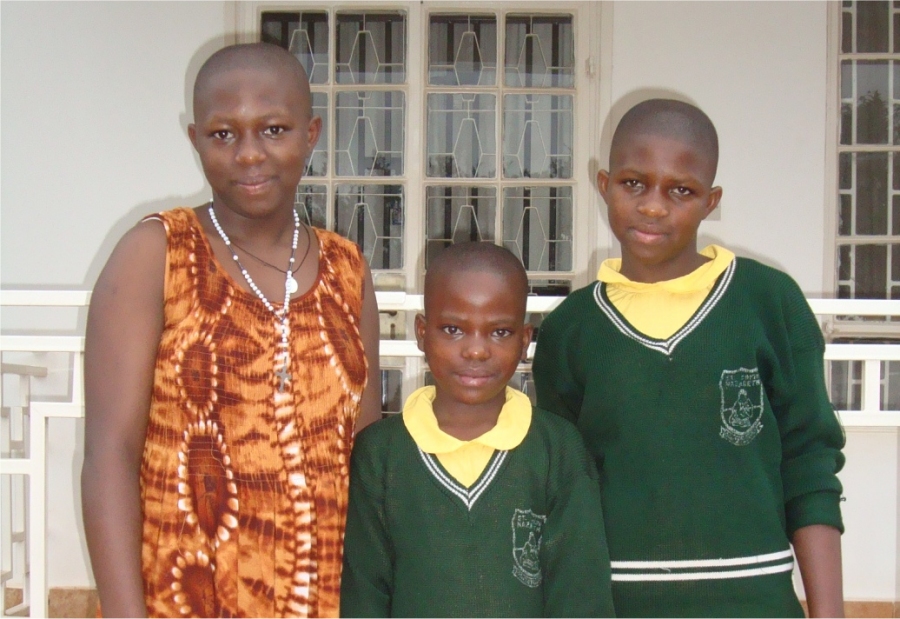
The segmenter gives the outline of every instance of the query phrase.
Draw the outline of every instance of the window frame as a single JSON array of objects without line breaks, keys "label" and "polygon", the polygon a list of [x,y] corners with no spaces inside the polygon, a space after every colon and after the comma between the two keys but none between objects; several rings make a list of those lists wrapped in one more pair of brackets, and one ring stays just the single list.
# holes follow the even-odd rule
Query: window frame
[{"label": "window frame", "polygon": [[[827,2],[826,65],[826,124],[824,131],[826,137],[825,154],[825,199],[823,223],[824,227],[824,268],[823,295],[838,298],[839,274],[839,247],[857,237],[839,234],[838,226],[840,209],[839,158],[842,150],[851,150],[855,152],[898,152],[897,146],[888,145],[851,145],[842,148],[840,143],[841,121],[841,60],[875,59],[882,56],[886,58],[898,55],[893,52],[878,54],[855,53],[843,54],[841,31],[842,25],[843,1]],[[827,339],[844,338],[887,338],[900,336],[900,324],[891,321],[881,322],[854,319],[850,317],[828,316],[822,320],[822,329]],[[889,198],[885,207],[889,210],[893,207]],[[878,241],[879,237],[872,237],[872,241]],[[889,232],[885,238],[894,236]]]}]

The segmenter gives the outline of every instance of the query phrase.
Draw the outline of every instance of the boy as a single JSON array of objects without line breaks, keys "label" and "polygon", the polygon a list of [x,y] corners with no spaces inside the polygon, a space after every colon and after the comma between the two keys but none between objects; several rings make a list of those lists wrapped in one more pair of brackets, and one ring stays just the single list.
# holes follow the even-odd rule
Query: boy
[{"label": "boy", "polygon": [[723,190],[713,186],[718,157],[717,135],[709,118],[693,105],[670,100],[651,100],[637,105],[624,115],[612,139],[609,170],[598,173],[598,187],[608,206],[610,226],[622,246],[622,259],[603,262],[597,282],[570,295],[543,323],[533,366],[539,405],[575,422],[598,464],[610,554],[615,606],[618,616],[803,616],[791,580],[793,543],[812,615],[842,616],[840,549],[840,483],[835,475],[843,464],[843,434],[824,387],[822,334],[798,286],[788,275],[715,246],[697,252],[697,226],[718,205]]},{"label": "boy", "polygon": [[415,316],[416,342],[427,358],[436,386],[419,389],[408,398],[402,414],[377,423],[359,435],[353,452],[340,610],[343,616],[609,616],[612,611],[608,561],[596,471],[574,426],[531,405],[526,395],[506,386],[530,343],[532,328],[524,323],[528,279],[520,262],[507,250],[489,243],[464,243],[450,246],[430,265],[425,282],[425,313]]}]

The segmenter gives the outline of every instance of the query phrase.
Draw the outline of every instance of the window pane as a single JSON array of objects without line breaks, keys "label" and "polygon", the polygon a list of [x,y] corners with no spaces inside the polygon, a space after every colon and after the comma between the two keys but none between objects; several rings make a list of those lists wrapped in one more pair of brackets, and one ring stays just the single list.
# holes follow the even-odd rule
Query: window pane
[{"label": "window pane", "polygon": [[852,196],[848,194],[840,194],[839,230],[838,234],[842,236],[848,236],[852,234]]},{"label": "window pane", "polygon": [[318,141],[313,151],[310,155],[304,177],[314,177],[325,176],[328,171],[328,114],[329,110],[328,99],[328,94],[320,92],[312,92],[312,107],[313,115],[321,117],[322,121],[322,126]]},{"label": "window pane", "polygon": [[403,267],[402,252],[404,209],[404,196],[403,187],[399,185],[337,185],[336,189],[335,202],[335,231],[355,242],[361,247],[372,269],[397,269]]},{"label": "window pane", "polygon": [[558,87],[569,88],[574,87],[574,36],[571,16],[527,15],[508,15],[506,23],[505,65],[505,85],[513,87]]},{"label": "window pane", "polygon": [[841,39],[841,53],[852,53],[852,23],[853,15],[851,11],[844,9],[842,12]]},{"label": "window pane", "polygon": [[300,14],[297,12],[263,12],[261,16],[261,41],[278,45],[286,49],[289,47],[292,34],[299,28],[300,20]]},{"label": "window pane", "polygon": [[328,43],[328,15],[324,12],[306,12],[299,15],[300,20],[299,27],[292,30],[287,49],[298,58],[306,70],[311,84],[323,84],[328,82],[329,72]]},{"label": "window pane", "polygon": [[337,140],[335,156],[336,174],[351,176],[397,176],[403,174],[403,161],[405,93],[393,91],[337,92],[336,126]]},{"label": "window pane", "polygon": [[852,265],[851,259],[852,251],[852,247],[848,245],[839,246],[838,267],[838,277],[840,281],[845,282],[851,279]]},{"label": "window pane", "polygon": [[396,369],[381,370],[382,413],[397,413],[401,412],[403,403],[402,392],[402,386],[403,374],[402,370]]},{"label": "window pane", "polygon": [[492,86],[496,84],[497,59],[497,39],[496,18],[491,16],[447,15],[432,15],[430,19],[429,38],[429,83],[435,85]]},{"label": "window pane", "polygon": [[839,189],[852,189],[852,155],[849,153],[839,153]]},{"label": "window pane", "polygon": [[856,153],[856,222],[855,234],[887,234],[888,160],[888,153]]},{"label": "window pane", "polygon": [[900,13],[895,13],[893,16],[893,28],[894,26],[893,39],[894,53],[900,53]]},{"label": "window pane", "polygon": [[886,1],[867,0],[855,3],[857,30],[857,52],[888,52],[888,26],[890,22],[890,3]]},{"label": "window pane", "polygon": [[887,247],[883,245],[858,245],[853,248],[856,254],[855,266],[855,285],[854,298],[861,298],[884,299],[887,295]]},{"label": "window pane", "polygon": [[303,221],[307,224],[316,227],[324,229],[326,228],[327,217],[326,213],[327,205],[327,187],[324,185],[311,185],[299,184],[296,190],[295,197],[295,207]]},{"label": "window pane", "polygon": [[900,362],[894,361],[882,362],[881,367],[881,372],[884,379],[883,387],[881,395],[881,410],[900,410]]},{"label": "window pane", "polygon": [[503,164],[505,178],[572,178],[573,116],[573,97],[569,95],[525,95],[508,95],[504,96]]},{"label": "window pane", "polygon": [[889,67],[887,61],[858,61],[856,69],[857,83],[857,143],[864,144],[886,144],[888,140],[888,105],[890,97],[888,86]]},{"label": "window pane", "polygon": [[495,95],[467,93],[461,94],[440,93],[427,95],[427,175],[431,177],[464,178],[496,177],[496,99]]},{"label": "window pane", "polygon": [[495,220],[497,204],[497,190],[493,187],[461,186],[428,186],[426,190],[426,243],[425,268],[442,251],[454,243],[469,241],[495,241]]},{"label": "window pane", "polygon": [[834,406],[837,410],[861,410],[861,383],[858,377],[854,379],[851,375],[851,365],[859,365],[860,362],[839,360],[841,361],[830,361],[831,383],[830,397]]},{"label": "window pane", "polygon": [[891,234],[900,236],[900,194],[896,194],[892,196],[892,227]]},{"label": "window pane", "polygon": [[503,211],[503,244],[520,258],[527,270],[550,271],[572,270],[573,207],[572,188],[568,186],[558,187],[509,187],[504,190]]},{"label": "window pane", "polygon": [[336,33],[336,79],[339,84],[369,84],[378,83],[395,84],[405,82],[405,59],[406,39],[405,30],[406,18],[404,14],[394,13],[362,13],[358,14],[338,13]]},{"label": "window pane", "polygon": [[894,282],[900,282],[900,244],[895,244],[891,246],[891,280]]}]

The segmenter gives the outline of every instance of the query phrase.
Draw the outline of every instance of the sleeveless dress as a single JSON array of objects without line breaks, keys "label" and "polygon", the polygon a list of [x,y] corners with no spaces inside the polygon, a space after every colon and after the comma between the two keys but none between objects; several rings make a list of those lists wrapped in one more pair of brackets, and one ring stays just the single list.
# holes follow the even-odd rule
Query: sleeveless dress
[{"label": "sleeveless dress", "polygon": [[291,300],[289,321],[290,381],[285,393],[279,393],[275,362],[276,346],[281,342],[280,323],[254,294],[245,290],[217,263],[194,210],[181,208],[151,216],[162,221],[167,233],[164,327],[156,358],[155,375],[141,473],[143,520],[142,570],[149,616],[334,616],[338,615],[343,532],[347,506],[348,464],[361,395],[367,380],[367,364],[359,331],[363,284],[363,258],[358,246],[333,233],[312,228],[320,244],[318,279],[306,294]]}]

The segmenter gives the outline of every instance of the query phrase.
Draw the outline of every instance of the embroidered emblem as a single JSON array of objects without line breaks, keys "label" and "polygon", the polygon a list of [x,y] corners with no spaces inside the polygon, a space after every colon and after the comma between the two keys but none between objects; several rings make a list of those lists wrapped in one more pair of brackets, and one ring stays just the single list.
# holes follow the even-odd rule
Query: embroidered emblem
[{"label": "embroidered emblem", "polygon": [[763,428],[761,419],[763,411],[763,388],[757,368],[749,369],[741,368],[736,370],[723,370],[720,380],[721,406],[720,412],[722,424],[720,431],[720,437],[737,446],[744,446],[753,441]]},{"label": "embroidered emblem", "polygon": [[544,523],[547,516],[536,514],[530,510],[515,509],[512,520],[513,540],[513,552],[514,566],[512,572],[515,577],[525,585],[531,588],[537,588],[541,583],[542,579],[539,556]]}]

